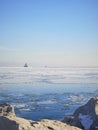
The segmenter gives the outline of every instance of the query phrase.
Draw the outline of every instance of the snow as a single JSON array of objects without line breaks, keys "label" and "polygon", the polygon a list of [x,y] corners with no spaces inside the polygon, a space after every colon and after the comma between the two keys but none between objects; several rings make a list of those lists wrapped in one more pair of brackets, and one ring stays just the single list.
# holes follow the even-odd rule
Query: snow
[{"label": "snow", "polygon": [[93,122],[93,120],[92,120],[90,115],[84,115],[80,113],[79,115],[79,119],[80,119],[83,126],[84,126],[85,130],[89,130],[89,129]]},{"label": "snow", "polygon": [[76,67],[70,68],[72,67],[58,68],[45,68],[43,67],[39,68],[27,67],[29,68],[21,67],[0,67],[0,84],[10,84],[8,83],[16,84],[23,83],[27,84],[27,83],[31,84],[38,83],[55,84],[64,83],[98,83],[98,68],[86,68]]}]

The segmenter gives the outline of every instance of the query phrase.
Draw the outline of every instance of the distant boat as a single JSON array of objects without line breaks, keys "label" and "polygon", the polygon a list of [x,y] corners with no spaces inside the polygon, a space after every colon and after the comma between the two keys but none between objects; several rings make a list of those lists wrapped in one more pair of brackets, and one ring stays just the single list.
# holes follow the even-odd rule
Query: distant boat
[{"label": "distant boat", "polygon": [[24,67],[28,67],[27,63],[25,63]]},{"label": "distant boat", "polygon": [[44,67],[47,68],[46,64]]}]

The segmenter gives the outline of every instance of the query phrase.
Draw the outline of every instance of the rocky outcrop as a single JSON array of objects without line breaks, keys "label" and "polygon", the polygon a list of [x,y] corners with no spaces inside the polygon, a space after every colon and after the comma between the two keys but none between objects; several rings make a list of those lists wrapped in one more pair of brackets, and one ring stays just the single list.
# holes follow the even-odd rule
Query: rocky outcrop
[{"label": "rocky outcrop", "polygon": [[7,104],[1,104],[0,107],[0,130],[82,130],[73,126],[68,125],[59,121],[51,120],[42,120],[38,122],[30,120],[28,120],[21,118],[15,116],[14,109],[11,105]]},{"label": "rocky outcrop", "polygon": [[62,121],[70,125],[75,126],[81,128],[85,130],[98,130],[98,98],[91,98],[85,105],[80,107],[76,110],[72,116],[67,117]]},{"label": "rocky outcrop", "polygon": [[2,103],[4,104],[0,104],[0,116],[12,116],[10,115],[15,116],[14,109],[14,107],[7,103]]},{"label": "rocky outcrop", "polygon": [[63,121],[61,121],[69,125],[78,127],[79,128],[84,129],[84,127],[82,125],[80,120],[79,119],[79,118],[72,116],[69,116],[65,117]]}]

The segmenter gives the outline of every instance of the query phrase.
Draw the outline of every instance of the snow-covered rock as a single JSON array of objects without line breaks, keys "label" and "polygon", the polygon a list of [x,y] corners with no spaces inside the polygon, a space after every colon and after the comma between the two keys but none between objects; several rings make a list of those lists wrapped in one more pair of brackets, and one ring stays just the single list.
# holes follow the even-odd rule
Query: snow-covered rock
[{"label": "snow-covered rock", "polygon": [[69,116],[69,122],[67,119],[68,117],[67,117],[62,121],[65,122],[68,124],[79,127],[79,128],[83,128],[85,130],[98,130],[98,98],[96,97],[97,98],[92,98],[87,102],[88,103],[80,107],[74,112],[73,116]]}]

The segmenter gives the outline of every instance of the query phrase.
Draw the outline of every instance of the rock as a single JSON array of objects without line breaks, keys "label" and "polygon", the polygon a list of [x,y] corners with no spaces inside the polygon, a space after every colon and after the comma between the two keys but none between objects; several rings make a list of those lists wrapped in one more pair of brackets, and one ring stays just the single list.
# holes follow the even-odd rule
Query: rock
[{"label": "rock", "polygon": [[0,119],[0,130],[82,130],[73,126],[70,126],[66,124],[59,121],[49,120],[42,120],[38,122],[33,121],[24,119],[23,118],[19,118],[15,116],[7,117],[5,117],[1,116]]},{"label": "rock", "polygon": [[64,118],[63,122],[67,123],[69,125],[78,127],[83,129],[83,127],[80,120],[79,119],[79,118],[72,116],[66,116],[68,117]]},{"label": "rock", "polygon": [[74,112],[73,116],[66,117],[63,121],[64,122],[71,125],[81,128],[85,130],[98,130],[98,98],[92,98],[87,102],[88,103],[80,107]]},{"label": "rock", "polygon": [[11,105],[7,104],[4,104],[0,105],[0,130],[82,130],[73,126],[68,125],[62,122],[53,120],[42,120],[38,122],[30,120],[28,120],[21,118],[15,116],[14,109]]},{"label": "rock", "polygon": [[2,116],[0,116],[0,130],[18,130],[19,126],[16,121],[12,120],[9,119],[9,118]]},{"label": "rock", "polygon": [[86,105],[80,107],[74,112],[74,116],[77,117],[79,116],[80,112],[84,115],[88,115],[89,114],[93,116],[93,117],[98,116],[98,98],[92,98],[86,103],[88,104],[84,104]]},{"label": "rock", "polygon": [[14,116],[15,115],[14,111],[14,107],[13,107],[9,104],[7,103],[3,103],[5,104],[0,104],[0,116],[12,116],[10,115]]}]

